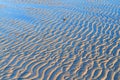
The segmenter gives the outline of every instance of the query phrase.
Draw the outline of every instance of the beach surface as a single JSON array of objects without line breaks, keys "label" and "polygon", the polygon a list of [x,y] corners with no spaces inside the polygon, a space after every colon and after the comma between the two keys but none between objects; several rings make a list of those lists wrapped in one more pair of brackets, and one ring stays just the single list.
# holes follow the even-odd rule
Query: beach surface
[{"label": "beach surface", "polygon": [[0,80],[120,80],[120,0],[0,0]]}]

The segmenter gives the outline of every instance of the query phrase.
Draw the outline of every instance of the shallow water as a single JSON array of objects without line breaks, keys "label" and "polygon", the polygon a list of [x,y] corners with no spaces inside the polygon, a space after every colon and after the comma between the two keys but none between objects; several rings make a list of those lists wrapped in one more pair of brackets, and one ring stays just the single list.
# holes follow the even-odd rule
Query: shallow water
[{"label": "shallow water", "polygon": [[0,80],[119,80],[120,78],[120,4],[119,0],[61,0],[11,0],[0,0]]}]

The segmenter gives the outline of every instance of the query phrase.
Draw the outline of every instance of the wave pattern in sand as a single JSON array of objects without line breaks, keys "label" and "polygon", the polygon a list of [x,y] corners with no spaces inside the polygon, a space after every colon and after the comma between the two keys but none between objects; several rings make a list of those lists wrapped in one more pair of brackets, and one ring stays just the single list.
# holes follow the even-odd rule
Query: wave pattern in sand
[{"label": "wave pattern in sand", "polygon": [[58,0],[60,1],[54,0],[1,0],[0,3],[0,61],[0,80],[120,80],[120,4],[119,0],[68,0]]}]

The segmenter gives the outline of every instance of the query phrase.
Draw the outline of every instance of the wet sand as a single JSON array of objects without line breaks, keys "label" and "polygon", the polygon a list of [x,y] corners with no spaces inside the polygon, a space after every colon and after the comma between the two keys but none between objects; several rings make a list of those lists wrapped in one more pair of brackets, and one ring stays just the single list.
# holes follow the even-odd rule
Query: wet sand
[{"label": "wet sand", "polygon": [[120,80],[120,4],[119,0],[68,0],[27,0],[1,0],[0,3],[0,80]]}]

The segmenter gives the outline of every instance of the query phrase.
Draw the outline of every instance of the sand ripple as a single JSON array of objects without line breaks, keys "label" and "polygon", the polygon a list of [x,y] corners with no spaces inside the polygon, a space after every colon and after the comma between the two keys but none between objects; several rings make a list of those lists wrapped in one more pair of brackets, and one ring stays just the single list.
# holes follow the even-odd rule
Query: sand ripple
[{"label": "sand ripple", "polygon": [[0,18],[0,80],[120,80],[120,2],[116,0],[115,1],[111,0],[72,0],[68,1],[68,0],[64,1],[60,0],[61,1],[51,0],[14,0],[12,1],[8,0],[1,0],[0,3]]}]

